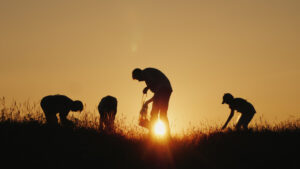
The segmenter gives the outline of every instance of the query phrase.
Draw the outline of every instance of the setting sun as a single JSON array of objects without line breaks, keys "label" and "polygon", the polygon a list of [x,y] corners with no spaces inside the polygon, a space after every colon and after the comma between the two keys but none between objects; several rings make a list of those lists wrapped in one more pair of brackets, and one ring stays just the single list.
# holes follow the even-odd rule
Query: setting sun
[{"label": "setting sun", "polygon": [[160,120],[158,120],[155,125],[154,127],[154,131],[155,135],[161,136],[165,135],[166,131],[166,129],[164,123]]}]

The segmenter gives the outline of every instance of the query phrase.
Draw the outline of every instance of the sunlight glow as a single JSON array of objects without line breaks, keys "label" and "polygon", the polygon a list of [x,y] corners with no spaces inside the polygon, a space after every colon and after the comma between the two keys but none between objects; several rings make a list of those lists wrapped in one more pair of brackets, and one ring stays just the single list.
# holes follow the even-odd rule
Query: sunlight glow
[{"label": "sunlight glow", "polygon": [[166,131],[166,129],[164,123],[160,120],[158,120],[155,125],[154,127],[154,131],[155,135],[161,136],[165,135]]}]

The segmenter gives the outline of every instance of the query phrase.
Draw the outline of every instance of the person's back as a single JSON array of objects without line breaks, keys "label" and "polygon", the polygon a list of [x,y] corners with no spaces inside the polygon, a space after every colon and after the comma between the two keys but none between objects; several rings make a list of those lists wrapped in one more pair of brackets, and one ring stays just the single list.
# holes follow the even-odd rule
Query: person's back
[{"label": "person's back", "polygon": [[117,111],[117,99],[115,97],[109,96],[105,96],[107,97],[103,97],[100,102],[98,106],[98,109],[100,113],[104,113],[113,112],[115,114]]},{"label": "person's back", "polygon": [[255,109],[254,109],[253,105],[244,99],[240,98],[234,98],[229,104],[230,108],[236,110],[237,112],[244,113],[256,113]]},{"label": "person's back", "polygon": [[44,97],[41,101],[41,106],[45,111],[46,109],[47,113],[56,114],[60,112],[63,112],[70,111],[73,100],[72,100],[66,96],[56,94],[58,95],[51,95]]},{"label": "person's back", "polygon": [[168,78],[159,70],[154,68],[145,68],[142,72],[144,79],[145,77],[145,82],[151,91],[155,93],[156,92],[160,89],[163,88],[167,89],[171,91],[172,91],[172,87],[170,82]]}]

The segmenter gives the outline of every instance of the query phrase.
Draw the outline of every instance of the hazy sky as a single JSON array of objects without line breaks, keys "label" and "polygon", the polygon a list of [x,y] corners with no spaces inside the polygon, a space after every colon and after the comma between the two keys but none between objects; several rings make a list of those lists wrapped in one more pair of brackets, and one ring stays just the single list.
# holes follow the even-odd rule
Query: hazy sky
[{"label": "hazy sky", "polygon": [[229,114],[229,106],[221,104],[223,93],[230,92],[235,96],[244,98],[253,104],[257,111],[256,120],[262,115],[268,121],[300,117],[300,106],[299,101],[300,89],[300,0],[142,0],[42,0],[0,0],[0,80],[0,95],[9,98],[13,98],[21,101],[27,99],[38,102],[44,95],[62,93],[73,99],[79,99],[88,104],[86,108],[91,110],[96,107],[103,96],[110,95],[117,97],[119,102],[118,113],[126,115],[130,119],[137,119],[141,104],[142,90],[146,85],[132,80],[131,73],[134,68],[154,67],[159,69],[169,77],[174,91],[171,97],[168,115],[173,126],[180,128],[186,127],[190,122],[193,126],[204,121],[210,123],[225,122]]}]

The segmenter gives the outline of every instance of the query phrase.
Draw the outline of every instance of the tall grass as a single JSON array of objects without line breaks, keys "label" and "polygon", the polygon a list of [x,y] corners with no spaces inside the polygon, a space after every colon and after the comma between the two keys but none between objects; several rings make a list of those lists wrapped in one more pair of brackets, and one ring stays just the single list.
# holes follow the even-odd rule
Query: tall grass
[{"label": "tall grass", "polygon": [[[29,122],[33,121],[37,122],[41,124],[45,124],[46,120],[43,111],[38,103],[27,101],[22,102],[12,101],[10,105],[7,105],[5,97],[1,97],[0,100],[0,122],[8,121],[15,122]],[[81,112],[70,112],[67,118],[74,123],[74,127],[79,128],[83,128],[97,131],[99,128],[99,114],[97,110],[88,111],[84,110]],[[115,123],[115,127],[114,134],[122,135],[132,139],[134,138],[138,139],[146,135],[147,131],[144,129],[134,124],[134,122],[130,123],[126,123],[127,120],[125,115],[121,114],[118,114],[118,118],[116,118]],[[59,123],[60,121],[58,116]]]},{"label": "tall grass", "polygon": [[[33,121],[37,122],[41,124],[45,124],[46,122],[44,115],[39,103],[31,102],[29,100],[22,102],[12,101],[10,105],[7,105],[5,97],[1,97],[0,100],[0,122],[8,121],[19,122],[28,122]],[[174,134],[173,137],[174,139],[188,141],[193,141],[198,140],[205,136],[217,133],[225,132],[232,132],[236,131],[232,127],[222,131],[220,129],[220,125],[210,125],[207,123],[202,123],[197,126],[191,126],[187,129],[183,131],[179,134]],[[141,139],[147,135],[147,131],[141,127],[137,126],[135,122],[128,123],[125,114],[118,114],[118,117],[115,122],[115,129],[114,134],[118,134],[126,137],[132,139]],[[80,113],[74,112],[70,112],[68,118],[74,123],[76,128],[83,128],[97,131],[99,127],[99,115],[96,109],[90,111],[84,110]],[[261,117],[258,121],[256,121],[250,130],[253,132],[266,131],[272,131],[276,132],[290,130],[298,130],[300,127],[300,118],[291,120],[283,121],[276,123],[271,124]]]},{"label": "tall grass", "polygon": [[192,126],[181,134],[173,136],[171,140],[165,144],[160,144],[166,142],[154,142],[149,139],[146,131],[135,125],[130,125],[123,121],[127,121],[126,117],[121,115],[116,121],[116,129],[114,133],[108,133],[99,132],[99,116],[97,111],[84,111],[81,113],[71,113],[68,117],[76,125],[72,128],[57,127],[53,128],[46,125],[44,115],[38,103],[32,103],[28,101],[20,103],[14,101],[8,106],[4,97],[0,101],[0,164],[8,163],[9,168],[18,168],[14,166],[19,164],[23,167],[56,168],[130,168],[148,169],[159,168],[165,169],[170,168],[207,168],[211,169],[228,168],[236,169],[245,168],[290,168],[294,169],[299,168],[298,160],[300,149],[300,119],[285,121],[275,124],[269,124],[262,118],[260,123],[255,123],[250,131],[237,131],[231,128],[224,130],[220,130],[220,126],[213,126],[206,124],[198,124],[205,127]]}]

